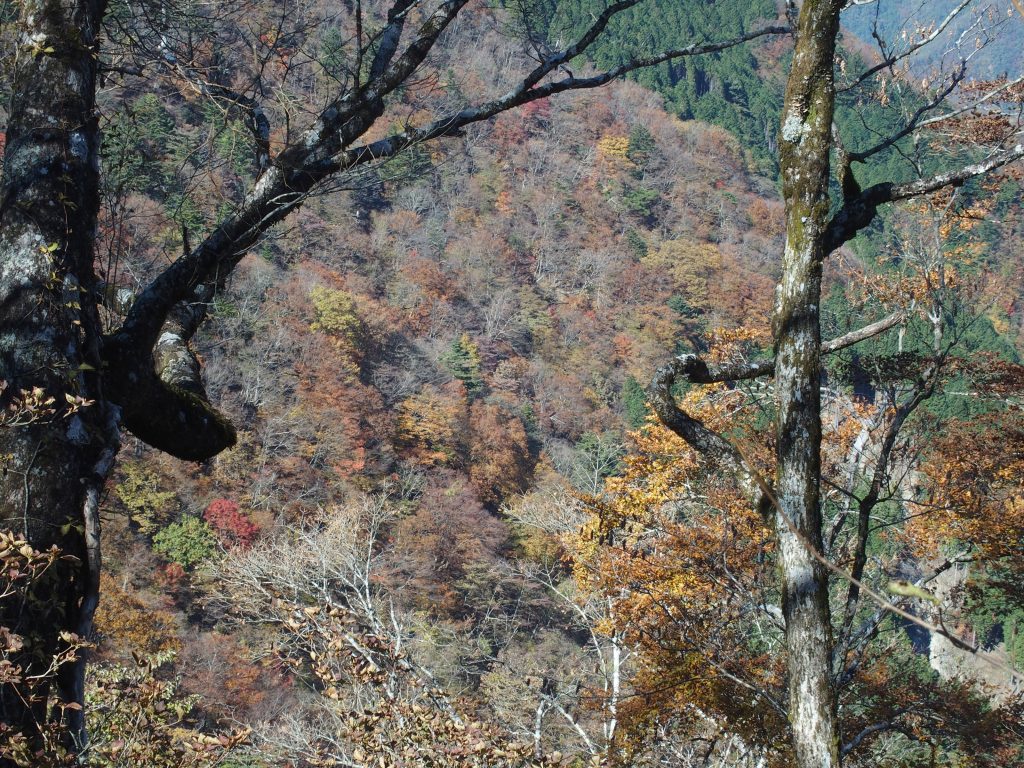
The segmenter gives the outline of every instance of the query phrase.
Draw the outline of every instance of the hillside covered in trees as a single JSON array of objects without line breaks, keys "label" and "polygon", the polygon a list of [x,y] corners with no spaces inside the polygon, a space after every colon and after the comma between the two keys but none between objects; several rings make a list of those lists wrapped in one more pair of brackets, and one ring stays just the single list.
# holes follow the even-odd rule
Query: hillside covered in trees
[{"label": "hillside covered in trees", "polygon": [[894,40],[904,28],[914,29],[943,30],[915,66],[919,74],[925,74],[958,47],[977,52],[972,55],[970,63],[972,75],[982,78],[992,78],[1020,71],[1023,53],[1016,41],[1024,30],[1024,18],[1009,5],[1003,7],[998,4],[980,5],[966,14],[955,15],[959,3],[953,1],[904,3],[884,0],[851,9],[844,20],[847,29],[866,43]]},{"label": "hillside covered in trees", "polygon": [[[255,223],[154,329],[149,371],[171,369],[172,392],[217,413],[210,430],[232,438],[198,462],[160,443],[126,404],[120,448],[92,469],[103,556],[93,631],[64,633],[50,647],[22,627],[23,605],[52,599],[65,563],[92,563],[85,549],[41,547],[9,509],[1,546],[5,706],[56,714],[0,724],[0,764],[132,766],[803,766],[792,672],[795,589],[783,579],[788,535],[818,559],[827,607],[827,675],[836,694],[832,765],[1005,766],[1022,759],[1024,635],[1021,356],[1024,351],[1024,269],[1020,257],[1020,85],[1009,78],[968,79],[955,68],[922,85],[918,71],[879,62],[859,7],[835,57],[837,143],[824,148],[826,201],[804,217],[831,216],[833,235],[819,264],[821,369],[812,375],[821,436],[817,542],[785,514],[784,432],[779,432],[780,310],[794,239],[788,84],[803,32],[760,33],[785,18],[774,2],[648,2],[614,15],[591,44],[543,74],[575,81],[688,45],[741,41],[704,56],[681,55],[603,84],[529,96],[489,118],[451,125],[587,34],[608,5],[600,1],[470,4],[432,37],[423,57],[368,116],[353,112],[337,131],[366,120],[360,139],[316,156],[310,136],[368,91],[417,50],[380,52],[427,30],[440,10],[414,3],[145,2],[106,5],[97,57],[88,41],[25,37],[24,4],[0,4],[0,37],[11,58],[64,59],[83,46],[100,61],[95,99],[99,158],[91,284],[82,287],[52,267],[42,282],[65,310],[92,309],[99,353],[54,375],[62,388],[19,388],[8,340],[3,341],[4,434],[55,423],[66,438],[102,429],[82,420],[108,396],[119,408],[147,379],[74,388],[132,358],[117,351],[172,266],[212,248],[273,171],[294,172],[287,192],[335,166]],[[17,106],[5,111],[4,215],[33,221],[47,201],[17,202],[29,131]],[[14,447],[3,461],[14,501],[28,511],[33,464],[18,464]],[[89,660],[81,702],[64,697],[76,656]],[[56,265],[65,240],[25,240],[38,257]],[[67,542],[94,532],[71,513],[55,524]],[[4,329],[18,327],[18,291],[4,304]],[[15,106],[25,82],[6,75],[5,96]],[[69,222],[86,203],[54,196]],[[938,186],[919,181],[989,164]],[[8,238],[3,280],[19,269]],[[89,742],[74,741],[80,711]],[[713,434],[711,457],[697,443]]]}]

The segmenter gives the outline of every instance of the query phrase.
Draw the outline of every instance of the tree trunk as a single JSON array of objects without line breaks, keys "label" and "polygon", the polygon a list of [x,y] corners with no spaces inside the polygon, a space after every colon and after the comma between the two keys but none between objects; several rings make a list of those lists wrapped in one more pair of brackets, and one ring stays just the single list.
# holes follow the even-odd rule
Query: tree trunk
[{"label": "tree trunk", "polygon": [[[37,405],[16,415],[8,410],[0,436],[3,473],[0,483],[0,526],[22,533],[37,550],[56,546],[78,559],[60,561],[35,588],[37,599],[0,608],[0,623],[27,637],[27,650],[19,660],[29,674],[45,669],[59,644],[61,631],[79,632],[87,628],[94,602],[98,562],[89,562],[85,532],[98,547],[95,520],[83,520],[86,500],[102,481],[104,452],[112,460],[108,413],[99,390],[99,320],[94,301],[93,250],[98,211],[99,139],[94,99],[98,61],[97,38],[104,0],[21,0],[18,27],[18,49],[0,199],[0,377],[5,383],[4,404]],[[6,685],[0,694],[0,720],[32,734],[45,717],[45,701],[28,708],[17,691]],[[62,670],[58,686],[65,701],[81,695],[76,670]],[[68,403],[77,396],[93,402],[78,409]],[[37,396],[26,398],[37,387]]]},{"label": "tree trunk", "polygon": [[829,671],[832,640],[827,571],[809,549],[822,550],[820,495],[820,339],[819,310],[822,266],[829,215],[829,168],[834,98],[833,65],[841,0],[806,0],[801,9],[794,58],[787,86],[781,131],[780,156],[787,229],[782,278],[776,294],[774,313],[777,460],[775,529],[779,547],[789,673],[789,712],[797,766],[801,768],[828,768],[839,765],[836,699]]}]

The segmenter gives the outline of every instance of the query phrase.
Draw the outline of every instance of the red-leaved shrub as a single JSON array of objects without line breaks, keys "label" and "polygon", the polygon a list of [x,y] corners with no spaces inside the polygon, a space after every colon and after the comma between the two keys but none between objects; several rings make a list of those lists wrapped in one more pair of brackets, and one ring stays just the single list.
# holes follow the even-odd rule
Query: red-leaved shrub
[{"label": "red-leaved shrub", "polygon": [[241,512],[237,503],[227,499],[216,499],[209,504],[203,514],[204,519],[214,531],[223,546],[228,548],[239,547],[245,549],[252,545],[260,531],[259,526],[252,522],[246,514]]}]

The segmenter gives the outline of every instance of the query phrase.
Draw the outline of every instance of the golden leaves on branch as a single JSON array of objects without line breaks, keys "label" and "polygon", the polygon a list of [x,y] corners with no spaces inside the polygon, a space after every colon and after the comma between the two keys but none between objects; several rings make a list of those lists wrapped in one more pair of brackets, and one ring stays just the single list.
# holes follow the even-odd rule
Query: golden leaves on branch
[{"label": "golden leaves on branch", "polygon": [[[583,500],[592,515],[579,532],[561,537],[579,588],[611,602],[608,614],[595,630],[609,636],[617,635],[639,654],[633,683],[643,694],[623,704],[623,744],[629,741],[631,731],[695,705],[733,722],[739,732],[776,718],[766,701],[737,686],[736,680],[751,680],[755,686],[775,690],[782,680],[778,656],[746,652],[753,643],[767,648],[781,639],[776,627],[750,621],[750,606],[772,601],[772,553],[774,546],[770,531],[730,477],[711,475],[684,441],[653,421],[630,435],[632,449],[623,460],[623,473],[607,479],[602,493]],[[691,389],[679,398],[681,407],[713,429],[729,430],[763,472],[770,463],[770,447],[758,438],[752,424],[757,415],[747,394],[723,385]],[[761,335],[752,328],[721,333],[716,353],[727,359]]]},{"label": "golden leaves on branch", "polygon": [[921,473],[925,494],[911,506],[914,514],[908,524],[906,537],[918,552],[939,551],[946,547],[971,548],[981,560],[1020,555],[1024,532],[1024,415],[1013,409],[975,418],[970,422],[953,423],[932,440],[927,460],[922,464]]}]

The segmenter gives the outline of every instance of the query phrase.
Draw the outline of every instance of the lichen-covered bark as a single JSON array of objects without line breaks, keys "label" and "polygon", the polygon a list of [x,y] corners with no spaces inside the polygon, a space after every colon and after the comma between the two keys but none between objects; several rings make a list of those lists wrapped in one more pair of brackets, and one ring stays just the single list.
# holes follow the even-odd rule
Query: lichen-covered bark
[{"label": "lichen-covered bark", "polygon": [[780,156],[787,231],[781,282],[777,288],[773,317],[777,411],[776,533],[779,547],[789,674],[789,711],[796,762],[800,768],[826,768],[839,765],[836,699],[829,672],[832,640],[827,571],[815,558],[811,548],[822,551],[820,496],[820,348],[819,302],[829,209],[829,159],[834,102],[833,65],[841,0],[806,0],[801,8],[794,58],[787,85],[781,129]]},{"label": "lichen-covered bark", "polygon": [[[7,384],[5,399],[18,398],[21,391],[39,387],[54,404],[20,419],[31,423],[0,427],[0,456],[4,465],[0,483],[0,526],[23,532],[37,549],[55,545],[79,558],[79,562],[62,561],[38,588],[38,600],[4,607],[0,622],[33,638],[32,654],[20,660],[31,668],[44,664],[58,643],[59,630],[77,631],[81,625],[83,597],[93,589],[83,535],[83,504],[106,439],[97,376],[100,365],[97,315],[92,300],[92,252],[98,205],[99,139],[94,101],[97,62],[96,37],[104,4],[101,0],[23,0],[19,5],[18,46],[2,182],[0,186],[0,376]],[[0,692],[0,719],[30,731],[43,712],[29,710],[9,686]],[[66,411],[66,394],[98,401],[73,413]],[[61,678],[62,694],[74,698],[74,681],[68,675]]]}]

